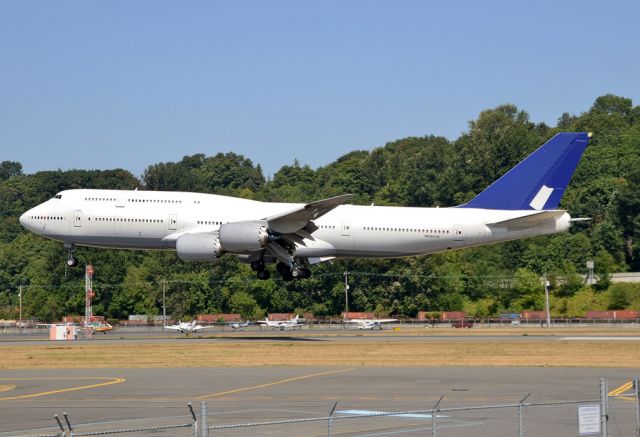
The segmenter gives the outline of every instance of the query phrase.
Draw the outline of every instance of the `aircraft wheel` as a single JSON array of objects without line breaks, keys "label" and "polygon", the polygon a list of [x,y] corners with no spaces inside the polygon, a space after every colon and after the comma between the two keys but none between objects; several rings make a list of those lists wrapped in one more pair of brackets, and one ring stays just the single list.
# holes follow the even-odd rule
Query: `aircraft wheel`
[{"label": "aircraft wheel", "polygon": [[74,267],[78,265],[78,261],[75,257],[71,256],[67,259],[66,263],[68,267]]},{"label": "aircraft wheel", "polygon": [[281,274],[283,275],[282,276],[283,280],[288,282],[293,280],[294,278],[291,272],[285,272]]},{"label": "aircraft wheel", "polygon": [[255,261],[251,262],[251,269],[257,272],[264,270],[264,264],[263,262],[259,260],[260,261]]},{"label": "aircraft wheel", "polygon": [[302,277],[302,271],[301,269],[297,267],[293,267],[291,270],[290,275],[291,273],[292,278],[297,279]]}]

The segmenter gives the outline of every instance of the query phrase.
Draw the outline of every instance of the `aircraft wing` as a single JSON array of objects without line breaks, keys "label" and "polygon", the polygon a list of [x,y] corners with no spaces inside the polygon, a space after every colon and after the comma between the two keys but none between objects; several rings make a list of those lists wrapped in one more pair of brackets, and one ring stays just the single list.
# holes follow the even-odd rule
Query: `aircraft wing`
[{"label": "aircraft wing", "polygon": [[397,319],[376,319],[371,321],[378,323],[389,323],[397,321]]},{"label": "aircraft wing", "polygon": [[350,200],[354,196],[351,194],[342,195],[309,203],[292,210],[272,216],[264,218],[271,230],[281,234],[290,234],[302,231],[300,237],[305,238],[309,238],[311,233],[317,229],[312,223],[310,229],[304,229],[311,221],[320,217],[327,213],[336,207]]},{"label": "aircraft wing", "polygon": [[165,329],[174,330],[184,330],[184,328],[179,327],[181,326],[174,325],[170,325],[168,326],[164,326]]},{"label": "aircraft wing", "polygon": [[215,328],[216,327],[215,325],[211,325],[205,326],[198,325],[191,329],[195,332],[196,331],[202,330]]}]

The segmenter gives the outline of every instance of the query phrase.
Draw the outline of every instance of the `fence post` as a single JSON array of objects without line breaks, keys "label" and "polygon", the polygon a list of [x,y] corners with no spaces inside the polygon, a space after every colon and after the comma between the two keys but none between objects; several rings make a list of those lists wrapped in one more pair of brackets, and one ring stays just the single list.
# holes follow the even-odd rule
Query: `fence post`
[{"label": "fence post", "polygon": [[523,422],[523,404],[526,399],[530,396],[530,393],[526,393],[528,394],[519,402],[518,407],[518,435],[519,437],[523,437],[524,435]]},{"label": "fence post", "polygon": [[63,437],[67,436],[66,435],[66,432],[60,420],[58,414],[54,415],[54,419],[55,419],[62,432],[61,432],[60,436]]},{"label": "fence post", "polygon": [[197,425],[198,421],[191,402],[188,402],[187,406],[191,414],[193,420],[192,429],[192,435],[193,437],[197,437]]},{"label": "fence post", "polygon": [[636,422],[636,437],[640,437],[640,378],[636,377],[634,379],[635,404]]},{"label": "fence post", "polygon": [[208,432],[207,417],[207,406],[205,401],[201,401],[200,423],[199,423],[201,431],[201,437],[207,437],[209,436]]},{"label": "fence post", "polygon": [[328,418],[328,437],[332,437],[333,435],[333,423],[334,425],[333,415],[338,402],[336,401],[330,411]]},{"label": "fence post", "polygon": [[69,436],[72,437],[73,437],[73,430],[67,413],[63,411],[63,415],[65,419],[65,421],[69,429]]},{"label": "fence post", "polygon": [[437,427],[436,423],[437,409],[440,403],[444,397],[442,394],[440,398],[434,406],[431,411],[432,421],[432,437],[436,437],[437,435]]},{"label": "fence post", "polygon": [[601,412],[601,437],[608,437],[608,381],[602,377],[600,380],[600,390]]}]

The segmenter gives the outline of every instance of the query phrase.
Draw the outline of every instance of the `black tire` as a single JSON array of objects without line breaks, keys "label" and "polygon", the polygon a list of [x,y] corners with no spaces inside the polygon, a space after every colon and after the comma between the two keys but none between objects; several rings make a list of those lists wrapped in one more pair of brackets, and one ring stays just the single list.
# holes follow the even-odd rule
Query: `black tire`
[{"label": "black tire", "polygon": [[293,280],[294,278],[291,272],[285,272],[281,274],[283,275],[282,276],[283,280],[288,282]]}]

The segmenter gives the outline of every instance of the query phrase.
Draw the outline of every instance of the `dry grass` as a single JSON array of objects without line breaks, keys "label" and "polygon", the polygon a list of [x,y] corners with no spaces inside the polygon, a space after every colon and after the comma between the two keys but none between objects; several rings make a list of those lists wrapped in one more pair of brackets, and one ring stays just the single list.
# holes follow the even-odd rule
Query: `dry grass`
[{"label": "dry grass", "polygon": [[[604,328],[593,328],[585,325],[581,327],[547,329],[539,326],[506,327],[475,327],[471,329],[444,328],[440,327],[436,328],[412,327],[403,326],[398,330],[385,329],[381,331],[360,331],[353,329],[329,331],[316,331],[316,327],[302,331],[287,331],[287,336],[310,338],[357,336],[377,337],[402,336],[434,337],[447,336],[465,337],[526,336],[547,336],[552,337],[575,336],[600,336],[611,337],[615,336],[640,337],[640,330],[636,326]],[[230,331],[226,333],[211,335],[203,335],[207,338],[231,338],[239,336],[256,336],[261,337],[273,335],[275,331],[265,329],[261,331]]]},{"label": "dry grass", "polygon": [[589,341],[571,342],[545,341],[501,342],[497,340],[482,340],[423,343],[381,339],[377,341],[288,342],[284,341],[204,343],[114,344],[91,344],[15,346],[2,346],[0,356],[0,369],[70,368],[225,367],[285,366],[542,366],[595,367],[636,367],[640,361],[640,344],[630,341]]}]

